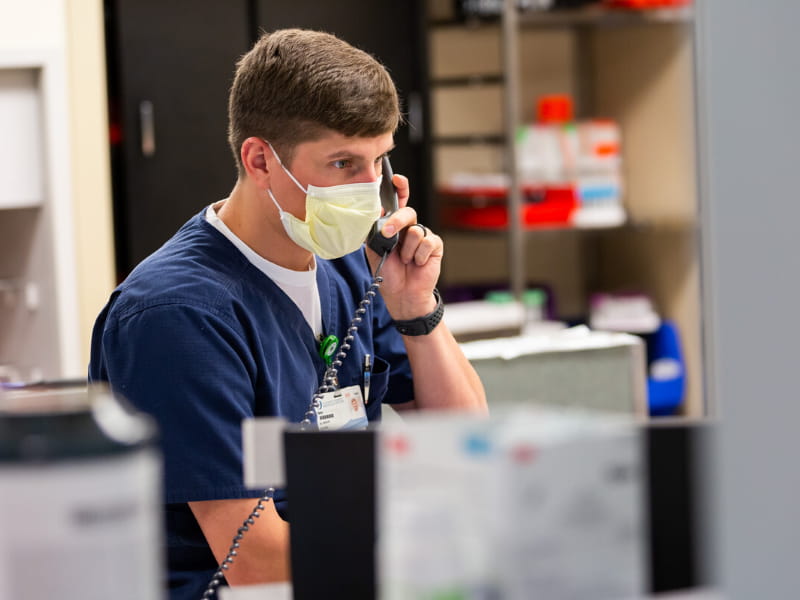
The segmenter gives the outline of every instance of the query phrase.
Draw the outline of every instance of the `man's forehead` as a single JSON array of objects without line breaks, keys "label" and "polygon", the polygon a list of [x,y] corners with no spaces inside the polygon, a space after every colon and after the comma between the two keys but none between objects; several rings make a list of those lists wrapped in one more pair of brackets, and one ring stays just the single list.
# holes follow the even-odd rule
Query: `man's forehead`
[{"label": "man's forehead", "polygon": [[344,158],[357,158],[372,160],[394,148],[393,134],[389,133],[371,137],[349,137],[332,132],[316,140],[307,142],[300,146],[306,146],[308,150],[320,155],[329,160]]}]

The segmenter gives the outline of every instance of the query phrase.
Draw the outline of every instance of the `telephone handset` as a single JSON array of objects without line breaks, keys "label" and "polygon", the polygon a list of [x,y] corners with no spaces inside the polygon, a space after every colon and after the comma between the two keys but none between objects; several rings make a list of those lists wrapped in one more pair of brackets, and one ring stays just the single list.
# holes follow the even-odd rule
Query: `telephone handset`
[{"label": "telephone handset", "polygon": [[380,189],[380,193],[381,203],[384,210],[384,215],[375,222],[368,237],[367,242],[368,247],[381,256],[388,254],[396,245],[399,239],[399,234],[397,233],[387,239],[380,231],[386,220],[392,213],[398,209],[398,198],[396,189],[392,181],[393,172],[387,155],[382,158],[382,179]]}]

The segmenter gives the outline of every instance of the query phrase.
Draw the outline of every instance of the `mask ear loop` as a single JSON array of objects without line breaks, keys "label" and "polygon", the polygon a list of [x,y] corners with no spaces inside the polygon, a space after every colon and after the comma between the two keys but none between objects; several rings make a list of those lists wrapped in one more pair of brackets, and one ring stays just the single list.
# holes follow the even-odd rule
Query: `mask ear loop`
[{"label": "mask ear loop", "polygon": [[284,213],[285,212],[278,203],[271,189],[272,188],[268,188],[267,187],[266,192],[273,202],[278,210],[279,214],[280,215]]},{"label": "mask ear loop", "polygon": [[301,191],[305,194],[309,193],[299,182],[287,168],[285,167],[277,153],[274,149],[269,141],[262,138],[262,139],[269,147],[272,152],[278,163],[284,171]]}]

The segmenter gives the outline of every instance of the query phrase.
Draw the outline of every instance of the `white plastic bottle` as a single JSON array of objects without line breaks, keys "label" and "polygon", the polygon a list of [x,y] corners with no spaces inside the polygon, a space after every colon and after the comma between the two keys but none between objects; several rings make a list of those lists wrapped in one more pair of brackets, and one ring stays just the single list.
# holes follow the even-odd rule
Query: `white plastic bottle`
[{"label": "white plastic bottle", "polygon": [[520,177],[524,186],[560,187],[574,185],[579,151],[577,131],[573,120],[572,103],[568,96],[554,95],[542,97],[538,102],[536,122],[519,128],[517,143]]}]

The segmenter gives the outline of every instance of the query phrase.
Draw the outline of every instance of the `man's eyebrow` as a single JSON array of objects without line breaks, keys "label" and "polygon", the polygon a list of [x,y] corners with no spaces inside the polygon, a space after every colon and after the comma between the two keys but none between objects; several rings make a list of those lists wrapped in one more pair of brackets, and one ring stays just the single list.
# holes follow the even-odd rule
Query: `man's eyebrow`
[{"label": "man's eyebrow", "polygon": [[343,158],[362,158],[362,156],[347,150],[341,150],[328,155],[326,157],[327,160],[333,160]]},{"label": "man's eyebrow", "polygon": [[[326,156],[326,160],[333,160],[345,158],[354,159],[358,159],[365,160],[366,156],[365,155],[348,150],[345,149],[334,152]],[[380,155],[387,154],[395,149],[396,145],[393,145],[385,151]]]}]

